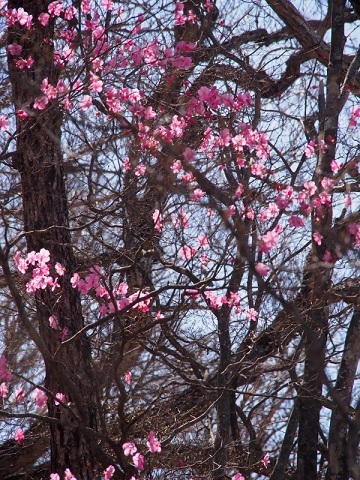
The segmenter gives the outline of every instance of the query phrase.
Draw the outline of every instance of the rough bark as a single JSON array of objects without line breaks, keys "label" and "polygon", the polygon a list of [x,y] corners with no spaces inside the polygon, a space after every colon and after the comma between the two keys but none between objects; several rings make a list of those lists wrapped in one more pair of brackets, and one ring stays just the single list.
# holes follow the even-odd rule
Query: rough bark
[{"label": "rough bark", "polygon": [[[328,310],[329,302],[327,296],[323,294],[331,289],[331,264],[322,265],[326,250],[331,251],[329,244],[329,234],[332,223],[332,207],[324,207],[320,215],[315,215],[312,222],[313,230],[321,233],[325,240],[320,246],[313,241],[313,254],[305,276],[305,283],[308,288],[308,301],[309,309],[305,316],[306,329],[305,334],[305,361],[303,381],[306,393],[301,395],[300,402],[299,435],[297,474],[298,480],[305,480],[317,477],[318,461],[317,463],[319,426],[321,404],[320,400],[324,378],[326,343],[328,327]],[[325,128],[319,134],[318,140],[326,139],[326,152],[319,152],[317,165],[314,176],[315,183],[321,188],[321,179],[332,175],[330,167],[331,160],[335,157],[338,123],[338,119],[340,111],[338,101],[342,76],[344,37],[344,22],[345,0],[334,0],[330,3],[331,9],[331,23],[332,27],[331,48],[326,88],[326,101],[324,117],[319,119],[320,128]]]},{"label": "rough bark", "polygon": [[51,424],[51,470],[61,473],[69,466],[78,479],[92,479],[99,469],[94,453],[95,439],[85,438],[78,425],[97,431],[98,417],[89,341],[84,337],[62,348],[56,361],[51,358],[60,344],[59,334],[50,328],[49,315],[55,315],[59,320],[61,328],[67,328],[70,336],[83,327],[83,319],[79,295],[71,286],[70,281],[75,263],[70,241],[68,214],[61,148],[61,112],[58,103],[54,100],[42,111],[32,108],[34,99],[41,95],[40,86],[43,79],[47,78],[52,85],[56,84],[59,75],[53,62],[53,46],[45,40],[53,36],[53,21],[45,28],[36,20],[40,13],[47,11],[48,1],[27,1],[11,0],[8,8],[23,8],[34,17],[34,25],[29,31],[15,25],[8,29],[8,44],[16,42],[22,45],[24,58],[32,57],[35,63],[30,69],[18,70],[10,56],[8,61],[13,100],[17,108],[29,108],[29,117],[25,120],[17,119],[17,138],[13,166],[20,172],[22,191],[24,230],[29,251],[45,248],[50,251],[51,263],[59,262],[67,269],[61,283],[60,293],[43,291],[36,294],[37,315],[40,334],[45,343],[50,355],[44,359],[46,372],[45,388],[54,395],[58,392],[66,394],[72,405],[73,414],[63,407],[54,405],[54,399],[49,396],[48,407],[49,415],[59,419],[72,426]]},{"label": "rough bark", "polygon": [[348,480],[350,472],[349,464],[356,464],[356,458],[352,459],[348,458],[347,446],[349,427],[349,407],[351,402],[353,385],[360,356],[360,312],[357,307],[353,314],[346,338],[342,360],[340,365],[337,379],[333,394],[339,407],[333,411],[331,419],[329,435],[329,464],[326,475],[326,480]]}]

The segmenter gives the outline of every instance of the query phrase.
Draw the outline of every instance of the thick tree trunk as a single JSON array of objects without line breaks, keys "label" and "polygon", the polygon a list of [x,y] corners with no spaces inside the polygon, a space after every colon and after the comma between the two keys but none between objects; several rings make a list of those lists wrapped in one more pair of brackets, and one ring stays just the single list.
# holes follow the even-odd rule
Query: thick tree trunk
[{"label": "thick tree trunk", "polygon": [[[313,215],[312,224],[313,232],[319,232],[323,238],[322,245],[317,245],[313,240],[312,260],[305,276],[304,281],[308,289],[308,311],[305,316],[305,349],[306,355],[304,371],[304,386],[305,390],[300,399],[299,439],[298,458],[298,480],[317,479],[317,467],[318,441],[321,404],[320,400],[324,379],[326,344],[328,325],[328,309],[329,301],[327,293],[331,290],[332,260],[326,264],[326,253],[336,258],[336,251],[333,247],[331,236],[332,220],[332,206],[324,206],[322,211]],[[313,178],[319,191],[326,190],[321,179],[332,177],[331,162],[336,156],[336,150],[338,123],[339,115],[342,107],[339,101],[343,62],[345,0],[331,0],[331,49],[327,74],[326,93],[326,101],[319,95],[319,128],[318,143],[324,140],[326,147],[325,152],[320,148],[318,154],[318,164]]]},{"label": "thick tree trunk", "polygon": [[334,393],[338,408],[332,412],[329,435],[329,464],[325,479],[328,480],[346,480],[349,478],[352,464],[356,465],[356,458],[349,458],[348,454],[349,414],[349,407],[351,403],[352,391],[355,377],[360,356],[360,308],[355,308],[351,322],[348,331],[345,343],[344,351],[340,365]]},{"label": "thick tree trunk", "polygon": [[44,359],[46,372],[45,386],[54,396],[58,392],[66,394],[71,404],[72,413],[63,407],[55,405],[54,399],[49,396],[48,405],[49,415],[62,421],[58,424],[51,424],[51,469],[61,474],[69,467],[78,479],[92,479],[99,470],[94,451],[96,444],[94,438],[85,437],[79,426],[96,431],[98,419],[95,386],[91,366],[91,353],[89,340],[84,337],[61,348],[61,352],[55,362],[53,355],[61,343],[60,334],[49,327],[49,316],[54,315],[58,318],[61,329],[67,328],[69,337],[84,327],[79,295],[72,287],[69,281],[73,273],[74,259],[70,243],[68,212],[61,149],[61,128],[62,115],[56,100],[50,101],[44,110],[33,109],[33,100],[41,95],[40,86],[43,79],[47,78],[52,85],[56,85],[58,77],[53,61],[53,49],[49,40],[53,35],[53,21],[44,29],[37,20],[39,14],[47,11],[48,1],[29,1],[9,0],[9,8],[24,8],[27,13],[33,16],[33,26],[29,30],[17,24],[9,28],[8,43],[17,43],[23,46],[22,55],[24,59],[31,57],[34,61],[32,68],[19,70],[10,55],[8,63],[13,99],[17,109],[26,109],[29,115],[27,119],[17,119],[17,139],[13,165],[20,172],[22,189],[24,227],[29,251],[44,248],[50,251],[52,265],[59,261],[67,270],[61,281],[61,288],[54,292],[44,290],[36,294],[36,302],[39,331],[49,351],[49,356]]}]

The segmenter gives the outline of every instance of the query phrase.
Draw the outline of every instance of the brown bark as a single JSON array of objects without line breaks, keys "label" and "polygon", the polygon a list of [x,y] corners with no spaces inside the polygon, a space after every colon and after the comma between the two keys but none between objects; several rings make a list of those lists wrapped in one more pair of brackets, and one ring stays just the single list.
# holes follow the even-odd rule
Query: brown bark
[{"label": "brown bark", "polygon": [[[309,309],[305,318],[306,327],[305,334],[305,361],[303,381],[307,394],[300,397],[299,439],[297,471],[298,480],[313,479],[317,477],[318,461],[317,463],[320,411],[322,406],[320,400],[324,379],[326,343],[328,327],[328,309],[329,301],[325,293],[329,291],[331,286],[331,265],[325,266],[318,262],[323,262],[326,250],[331,251],[327,233],[331,230],[332,220],[332,207],[323,208],[322,214],[313,216],[313,230],[321,233],[326,240],[319,246],[313,241],[313,252],[308,271],[305,275],[304,279],[308,289],[308,298]],[[328,177],[332,175],[330,167],[331,160],[335,157],[338,123],[340,109],[338,101],[342,76],[344,37],[344,22],[345,0],[331,0],[331,47],[326,88],[326,101],[324,118],[320,118],[320,129],[325,129],[319,133],[319,140],[324,139],[328,146],[324,153],[319,152],[318,163],[314,175],[314,180],[319,187],[323,177]],[[298,31],[299,41],[306,42],[306,38],[301,37],[302,33]],[[298,24],[294,20],[294,29]]]},{"label": "brown bark", "polygon": [[326,476],[326,480],[348,480],[350,473],[349,467],[352,463],[356,464],[356,458],[352,459],[348,458],[347,446],[349,427],[349,407],[351,402],[352,392],[355,377],[360,356],[360,311],[356,307],[351,321],[346,338],[344,350],[333,395],[339,407],[333,411],[331,419],[329,435],[329,464]]},{"label": "brown bark", "polygon": [[21,70],[16,68],[11,56],[8,63],[13,99],[17,108],[27,108],[30,116],[25,120],[17,119],[17,139],[13,165],[20,172],[22,189],[24,228],[29,251],[45,248],[50,251],[52,265],[59,261],[67,270],[61,282],[60,293],[42,291],[36,294],[37,315],[40,334],[50,354],[44,359],[46,372],[45,386],[54,396],[58,392],[66,394],[71,403],[72,413],[63,407],[55,405],[52,397],[48,401],[49,416],[60,419],[73,427],[51,424],[51,469],[62,474],[66,468],[70,468],[78,479],[92,479],[99,470],[98,462],[94,455],[95,441],[92,437],[86,439],[76,425],[80,424],[96,432],[98,420],[95,383],[92,374],[90,345],[87,338],[83,337],[61,349],[61,353],[56,362],[51,358],[60,343],[58,332],[54,333],[49,324],[49,315],[56,315],[62,328],[67,328],[70,336],[83,327],[83,321],[80,298],[69,282],[75,263],[70,241],[68,214],[61,148],[61,111],[56,101],[52,101],[43,111],[32,109],[34,99],[41,95],[40,84],[46,76],[51,84],[56,85],[58,73],[53,63],[53,47],[45,39],[53,36],[53,21],[45,28],[36,20],[40,13],[47,10],[48,1],[27,1],[11,0],[8,8],[23,8],[34,17],[34,25],[29,31],[15,25],[8,29],[8,43],[16,42],[22,45],[24,58],[33,57],[34,63],[33,68]]}]

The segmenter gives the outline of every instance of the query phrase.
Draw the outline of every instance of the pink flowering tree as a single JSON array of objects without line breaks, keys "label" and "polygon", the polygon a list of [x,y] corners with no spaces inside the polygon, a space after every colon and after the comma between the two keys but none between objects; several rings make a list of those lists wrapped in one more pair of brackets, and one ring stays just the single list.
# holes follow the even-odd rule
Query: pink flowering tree
[{"label": "pink flowering tree", "polygon": [[210,478],[327,479],[360,478],[356,458],[359,433],[358,366],[360,344],[358,263],[360,242],[358,122],[360,117],[359,52],[353,47],[360,21],[360,11],[356,1],[322,0],[314,7],[295,0],[263,0],[251,3],[197,0],[120,3],[114,0],[51,1],[0,0],[0,23],[5,33],[0,47],[8,69],[2,75],[0,126],[0,264],[1,268],[0,409],[1,420],[0,477],[70,479]]}]

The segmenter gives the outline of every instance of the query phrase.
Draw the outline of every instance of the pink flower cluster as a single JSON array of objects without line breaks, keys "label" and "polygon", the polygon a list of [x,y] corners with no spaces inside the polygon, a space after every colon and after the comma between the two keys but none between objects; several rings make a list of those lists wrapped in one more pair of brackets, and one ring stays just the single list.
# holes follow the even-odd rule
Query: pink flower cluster
[{"label": "pink flower cluster", "polygon": [[360,117],[360,106],[355,106],[352,111],[351,116],[349,122],[349,126],[353,128],[356,128],[357,124],[357,121]]},{"label": "pink flower cluster", "polygon": [[[109,289],[103,285],[107,277],[101,273],[101,266],[96,265],[89,270],[92,272],[83,279],[80,278],[79,274],[75,273],[70,281],[73,288],[77,288],[83,294],[87,294],[92,290],[99,299],[102,299],[102,303],[100,309],[101,316],[123,310],[131,304],[134,303],[132,308],[136,308],[143,312],[146,312],[150,310],[151,298],[146,292],[138,291],[126,297],[128,286],[125,282],[120,283],[119,287],[113,291],[113,299],[109,292]],[[113,300],[115,297],[115,303]]]},{"label": "pink flower cluster", "polygon": [[24,432],[23,432],[22,428],[18,428],[15,433],[14,438],[16,442],[20,445],[22,444],[25,438]]},{"label": "pink flower cluster", "polygon": [[8,27],[10,27],[17,23],[21,26],[24,27],[29,30],[32,26],[33,22],[33,17],[26,12],[23,8],[20,8],[16,9],[9,9],[2,13],[5,18]]},{"label": "pink flower cluster", "polygon": [[232,307],[236,307],[235,313],[240,313],[241,310],[239,309],[240,305],[240,297],[239,293],[235,292],[230,292],[229,296],[224,295],[220,297],[216,295],[210,291],[204,291],[204,295],[209,304],[211,308],[218,309],[223,305],[227,305],[232,308]]},{"label": "pink flower cluster", "polygon": [[[144,470],[144,456],[138,452],[136,445],[132,442],[125,442],[122,447],[125,456],[132,456],[133,463],[138,470]],[[155,436],[155,431],[150,431],[148,438],[147,444],[150,453],[161,453],[161,444],[159,440]]]},{"label": "pink flower cluster", "polygon": [[54,268],[58,276],[54,278],[50,273],[51,265],[49,264],[50,258],[50,252],[43,248],[38,252],[32,251],[28,253],[26,257],[23,257],[19,251],[15,254],[14,261],[19,271],[24,274],[25,274],[31,266],[32,278],[27,283],[27,292],[34,292],[40,289],[45,289],[50,287],[52,291],[59,287],[58,281],[60,276],[64,275],[65,271],[64,267],[59,263],[56,263]]}]

